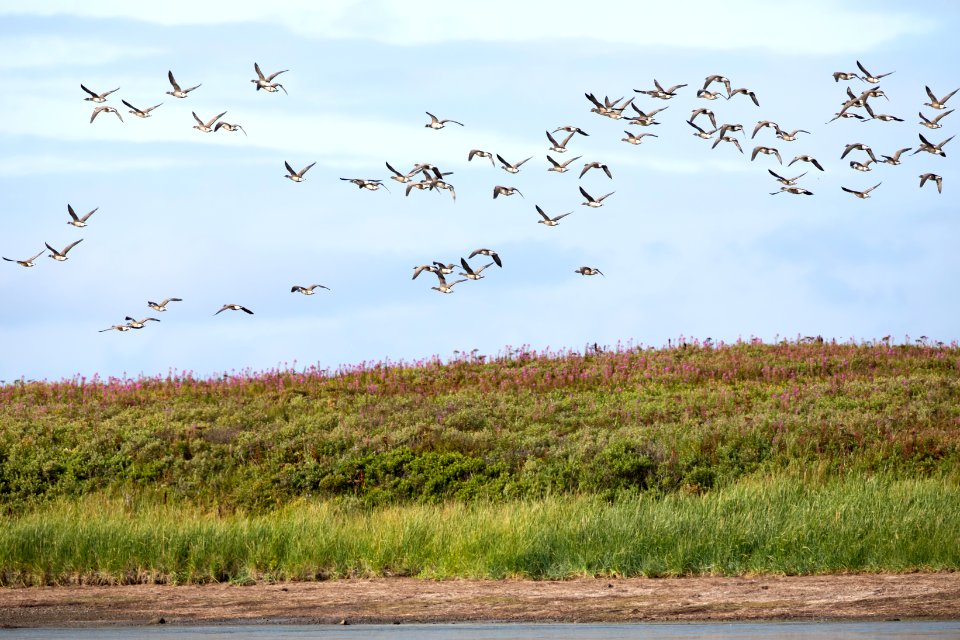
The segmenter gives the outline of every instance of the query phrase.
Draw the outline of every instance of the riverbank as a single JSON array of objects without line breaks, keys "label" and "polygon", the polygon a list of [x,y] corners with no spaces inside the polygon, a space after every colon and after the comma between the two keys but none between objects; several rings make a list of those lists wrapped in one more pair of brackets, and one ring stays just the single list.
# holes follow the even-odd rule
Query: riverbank
[{"label": "riverbank", "polygon": [[0,627],[73,627],[103,625],[211,624],[243,623],[256,624],[296,623],[319,624],[486,622],[619,622],[690,621],[951,619],[960,613],[960,572],[897,574],[856,574],[821,576],[785,576],[599,579],[552,581],[502,580],[462,580],[436,581],[407,578],[358,579],[311,582],[262,583],[246,586],[223,584],[174,586],[158,585],[45,587],[0,590]]}]

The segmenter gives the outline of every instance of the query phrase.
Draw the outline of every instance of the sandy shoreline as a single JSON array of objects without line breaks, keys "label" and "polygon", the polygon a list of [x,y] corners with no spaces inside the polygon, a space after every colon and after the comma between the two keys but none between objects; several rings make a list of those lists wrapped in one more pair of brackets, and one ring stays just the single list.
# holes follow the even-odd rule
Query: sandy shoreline
[{"label": "sandy shoreline", "polygon": [[709,577],[682,578],[580,579],[565,581],[432,581],[404,578],[266,584],[183,586],[143,585],[0,589],[0,627],[61,627],[105,625],[190,624],[256,623],[305,623],[320,624],[482,622],[608,622],[772,620],[837,620],[954,619],[960,617],[960,573],[918,573],[899,575],[862,574],[827,576],[717,578]]}]

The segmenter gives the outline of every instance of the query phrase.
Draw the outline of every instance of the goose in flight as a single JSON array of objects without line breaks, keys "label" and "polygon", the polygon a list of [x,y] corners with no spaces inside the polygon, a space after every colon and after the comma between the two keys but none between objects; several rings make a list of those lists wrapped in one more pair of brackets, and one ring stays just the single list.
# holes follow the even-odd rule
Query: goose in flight
[{"label": "goose in flight", "polygon": [[24,260],[11,259],[3,256],[3,260],[11,262],[14,262],[23,267],[34,267],[35,265],[34,261],[41,255],[43,254],[44,250],[42,250],[33,256]]},{"label": "goose in flight", "polygon": [[586,206],[593,208],[598,208],[602,206],[604,200],[615,192],[610,192],[599,198],[594,198],[581,187],[579,189],[580,192],[586,200],[586,201],[580,204]]},{"label": "goose in flight", "polygon": [[782,159],[777,149],[772,147],[758,146],[753,149],[751,156],[751,161],[755,160],[758,154],[774,155],[778,159],[778,163],[782,165]]},{"label": "goose in flight", "polygon": [[558,127],[551,133],[556,133],[562,131],[569,133],[576,133],[580,134],[584,136],[589,136],[589,134],[584,131],[580,128],[572,125],[566,125]]},{"label": "goose in flight", "polygon": [[960,89],[955,89],[939,100],[929,87],[930,86],[925,86],[926,92],[931,101],[923,104],[926,106],[940,110],[946,109],[946,103],[951,97],[957,93]]},{"label": "goose in flight", "polygon": [[173,88],[173,91],[166,91],[167,94],[177,98],[186,98],[190,92],[201,86],[200,84],[194,86],[183,90],[176,81],[172,73],[172,71],[168,70],[168,79]]},{"label": "goose in flight", "polygon": [[494,159],[494,154],[490,152],[477,149],[472,149],[468,154],[468,161],[472,161],[475,156],[477,157],[486,158],[490,160],[492,166],[496,166]]},{"label": "goose in flight", "polygon": [[[640,126],[647,126],[658,125],[661,124],[654,119],[657,114],[669,108],[669,106],[652,110],[648,112],[645,112],[632,103],[630,105],[637,115],[628,119],[628,123]],[[705,112],[710,110],[704,110]]]},{"label": "goose in flight", "polygon": [[575,132],[569,133],[564,139],[562,143],[558,143],[549,131],[545,131],[546,135],[551,144],[549,150],[559,153],[565,153],[567,150],[566,145],[575,134]]},{"label": "goose in flight", "polygon": [[704,89],[699,89],[696,94],[698,98],[709,100],[715,100],[721,97],[727,97],[719,92],[714,92]]},{"label": "goose in flight", "polygon": [[780,131],[780,127],[776,122],[767,120],[761,120],[763,121],[758,121],[753,130],[751,137],[753,140],[757,134],[761,129],[766,128],[771,128],[776,131]]},{"label": "goose in flight", "polygon": [[45,245],[52,253],[47,256],[57,261],[65,261],[68,259],[67,254],[70,250],[82,241],[82,239],[78,239],[65,247],[62,251],[58,251],[47,243]]},{"label": "goose in flight", "polygon": [[863,120],[865,122],[871,120],[879,120],[883,122],[889,122],[893,121],[898,122],[903,122],[903,119],[889,114],[876,114],[873,110],[869,103],[865,102],[864,106],[870,117]]},{"label": "goose in flight", "polygon": [[191,112],[197,124],[192,127],[199,130],[199,131],[208,133],[214,131],[214,123],[228,112],[224,111],[207,122],[205,122],[199,118],[195,112]]},{"label": "goose in flight", "polygon": [[856,61],[856,64],[863,74],[863,76],[859,78],[866,82],[873,84],[878,84],[882,78],[890,75],[895,72],[889,72],[881,74],[875,75],[871,74],[860,62],[861,61]]},{"label": "goose in flight", "polygon": [[121,114],[113,107],[105,105],[101,105],[94,109],[90,118],[90,123],[93,123],[96,118],[101,112],[114,113],[122,123],[123,121]]},{"label": "goose in flight", "polygon": [[837,83],[841,80],[848,81],[854,79],[863,80],[858,74],[851,72],[845,72],[839,71],[832,74],[835,81]]},{"label": "goose in flight", "polygon": [[412,176],[418,171],[415,169],[405,174],[400,172],[393,167],[389,162],[385,162],[386,168],[393,174],[390,178],[402,184],[408,183],[412,181]]},{"label": "goose in flight", "polygon": [[731,91],[727,99],[731,99],[735,96],[740,94],[748,96],[753,102],[756,106],[760,106],[755,92],[746,88],[739,88]]},{"label": "goose in flight", "polygon": [[731,90],[731,84],[729,79],[721,75],[711,75],[706,77],[703,85],[701,90],[706,91],[710,85],[715,82],[722,83],[728,95],[730,94]]},{"label": "goose in flight", "polygon": [[442,273],[436,273],[438,280],[438,286],[430,288],[441,293],[448,294],[453,293],[453,287],[458,284],[467,281],[467,278],[460,279],[448,284]]},{"label": "goose in flight", "polygon": [[858,191],[845,187],[841,187],[843,191],[850,193],[854,195],[860,199],[866,199],[870,197],[869,195],[871,191],[872,191],[882,184],[882,182],[862,191]]},{"label": "goose in flight", "polygon": [[304,175],[308,170],[316,164],[316,162],[311,163],[299,171],[294,171],[290,164],[285,161],[285,166],[288,172],[288,175],[283,176],[295,182],[303,182],[305,179]]},{"label": "goose in flight", "polygon": [[604,277],[606,276],[597,268],[586,266],[582,266],[577,269],[573,272],[586,276],[591,276],[600,275]]},{"label": "goose in flight", "polygon": [[463,124],[457,121],[449,119],[445,119],[441,120],[434,115],[429,112],[425,112],[431,118],[431,122],[424,125],[427,128],[438,130],[444,128],[445,124],[449,122],[462,126],[464,126]]},{"label": "goose in flight", "polygon": [[156,105],[144,109],[140,109],[134,106],[130,103],[124,99],[121,102],[129,108],[129,113],[141,118],[145,118],[150,117],[151,112],[155,109],[164,103],[159,103]]},{"label": "goose in flight", "polygon": [[647,133],[643,133],[635,134],[629,131],[623,130],[627,137],[621,139],[621,141],[626,142],[633,145],[638,145],[642,143],[643,138],[648,137],[659,137],[655,134]]},{"label": "goose in flight", "polygon": [[892,165],[898,165],[902,163],[899,159],[902,154],[912,149],[910,148],[901,148],[896,151],[893,155],[885,155],[881,154],[881,162]]},{"label": "goose in flight", "polygon": [[288,93],[282,84],[272,82],[274,78],[283,73],[287,72],[289,70],[283,70],[275,72],[268,76],[265,76],[256,62],[255,61],[254,67],[258,78],[249,80],[257,86],[255,88],[258,92],[261,88],[268,92],[277,92],[278,88],[283,90],[286,95]]},{"label": "goose in flight", "polygon": [[183,299],[175,297],[164,299],[164,300],[158,303],[157,302],[149,301],[147,303],[148,307],[156,311],[161,312],[165,312],[167,307],[168,303],[173,302],[179,302]]},{"label": "goose in flight", "polygon": [[389,191],[382,181],[378,179],[348,178],[340,178],[340,180],[349,182],[355,185],[360,189],[364,189],[372,191],[378,191],[382,186],[385,190]]},{"label": "goose in flight", "polygon": [[478,255],[483,255],[492,258],[494,262],[498,267],[502,268],[502,261],[499,255],[496,251],[490,249],[484,248],[480,248],[471,252],[468,257],[472,259],[473,258]]},{"label": "goose in flight", "polygon": [[515,164],[512,164],[504,159],[500,154],[495,155],[497,159],[501,164],[501,168],[509,173],[514,174],[519,173],[521,166],[525,163],[532,158],[532,156],[525,159]]},{"label": "goose in flight", "polygon": [[465,271],[457,274],[471,280],[478,280],[483,278],[482,272],[487,268],[493,265],[493,261],[476,269],[471,268],[465,258],[461,258],[461,265]]},{"label": "goose in flight", "polygon": [[107,91],[99,94],[91,90],[82,84],[81,83],[80,88],[90,96],[83,98],[86,101],[91,101],[95,103],[102,103],[106,101],[106,97],[120,89],[119,87],[113,90]]},{"label": "goose in flight", "polygon": [[868,145],[861,143],[852,143],[846,145],[844,150],[841,155],[841,159],[845,158],[851,151],[856,150],[861,150],[865,151],[872,160],[877,161],[873,151]]},{"label": "goose in flight", "polygon": [[854,160],[850,161],[849,166],[853,169],[858,171],[865,172],[871,171],[870,165],[877,161],[873,159],[868,159],[864,162]]},{"label": "goose in flight", "polygon": [[131,330],[133,328],[128,324],[123,325],[113,325],[106,329],[100,330],[97,332],[106,332],[115,330],[118,331],[123,332]]},{"label": "goose in flight", "polygon": [[226,310],[241,311],[251,315],[254,313],[252,311],[243,306],[238,304],[229,303],[224,305],[213,315],[216,315]]},{"label": "goose in flight", "polygon": [[782,176],[770,169],[768,169],[768,173],[774,177],[777,181],[786,186],[795,186],[797,181],[798,180],[807,174],[807,171],[801,174],[792,178],[787,178]]},{"label": "goose in flight", "polygon": [[692,110],[691,115],[689,121],[695,120],[698,116],[702,115],[706,115],[711,121],[711,125],[716,129],[717,127],[717,123],[715,115],[713,111],[709,109],[705,108],[699,108]]},{"label": "goose in flight", "polygon": [[687,86],[687,84],[682,84],[674,85],[666,89],[655,79],[654,80],[655,89],[649,90],[633,90],[637,93],[645,94],[654,98],[666,100],[670,99],[676,95],[676,91],[679,89]]},{"label": "goose in flight", "polygon": [[233,124],[225,122],[218,122],[214,128],[214,132],[219,131],[221,128],[229,132],[234,132],[238,130],[242,131],[246,137],[247,136],[246,132],[240,124]]},{"label": "goose in flight", "polygon": [[128,316],[124,317],[128,322],[128,326],[132,329],[143,329],[147,321],[155,321],[159,322],[159,319],[151,317],[147,317],[140,320],[136,320],[135,318]]},{"label": "goose in flight", "polygon": [[943,153],[942,147],[952,140],[954,136],[950,136],[950,137],[937,144],[930,143],[922,134],[918,134],[921,142],[921,145],[910,155],[914,155],[922,151],[925,151],[934,155],[938,155],[942,157],[946,157],[945,151]]},{"label": "goose in flight", "polygon": [[315,295],[315,289],[319,287],[320,288],[325,289],[329,291],[329,287],[325,286],[321,284],[312,284],[308,286],[295,285],[290,289],[291,293],[300,293],[304,295]]},{"label": "goose in flight", "polygon": [[421,265],[414,268],[412,279],[416,279],[422,272],[427,271],[432,273],[439,274],[441,269],[435,264]]},{"label": "goose in flight", "polygon": [[583,156],[577,156],[570,159],[563,163],[558,162],[548,155],[547,160],[551,163],[552,167],[548,167],[547,171],[551,171],[561,173],[563,173],[567,171],[570,164],[576,160],[581,158]]},{"label": "goose in flight", "polygon": [[807,162],[814,165],[819,171],[824,171],[824,169],[818,160],[812,156],[803,154],[796,156],[788,163],[788,167],[797,162]]},{"label": "goose in flight", "polygon": [[517,189],[513,187],[510,187],[498,185],[493,188],[493,198],[496,199],[499,195],[510,196],[515,193],[519,194],[523,198],[523,194]]},{"label": "goose in flight", "polygon": [[612,179],[612,175],[608,166],[605,164],[598,161],[593,162],[585,163],[583,168],[578,178],[581,178],[591,169],[602,169],[608,178]]},{"label": "goose in flight", "polygon": [[928,118],[921,112],[917,113],[921,119],[921,121],[917,123],[930,129],[938,129],[943,126],[939,123],[940,120],[954,112],[954,108],[938,115],[932,120]]},{"label": "goose in flight", "polygon": [[72,219],[66,223],[79,228],[87,226],[86,222],[98,209],[98,207],[90,211],[82,217],[78,217],[71,205],[69,203],[67,206],[68,213]]},{"label": "goose in flight", "polygon": [[696,130],[693,134],[695,136],[702,139],[711,139],[718,130],[717,127],[710,131],[705,130],[693,122],[692,118],[691,120],[687,120],[687,124],[688,124]]},{"label": "goose in flight", "polygon": [[717,138],[711,147],[714,150],[721,142],[725,142],[733,144],[738,150],[742,154],[744,153],[742,148],[739,142],[735,137],[731,136],[723,136]]},{"label": "goose in flight", "polygon": [[771,195],[776,195],[780,193],[788,193],[798,195],[814,195],[811,191],[796,185],[785,185],[781,186],[780,190],[775,192],[771,192]]},{"label": "goose in flight", "polygon": [[792,131],[786,131],[780,128],[781,127],[776,127],[776,136],[780,139],[784,141],[791,142],[796,140],[799,133],[803,133],[810,134],[810,132],[806,130],[800,129],[796,129]]},{"label": "goose in flight", "polygon": [[557,226],[561,219],[573,213],[572,211],[553,217],[552,218],[545,213],[539,205],[535,205],[536,210],[542,218],[538,223],[551,227]]},{"label": "goose in flight", "polygon": [[922,188],[927,181],[932,181],[936,183],[938,193],[942,193],[942,177],[936,174],[930,173],[925,173],[919,176],[920,180],[920,188]]}]

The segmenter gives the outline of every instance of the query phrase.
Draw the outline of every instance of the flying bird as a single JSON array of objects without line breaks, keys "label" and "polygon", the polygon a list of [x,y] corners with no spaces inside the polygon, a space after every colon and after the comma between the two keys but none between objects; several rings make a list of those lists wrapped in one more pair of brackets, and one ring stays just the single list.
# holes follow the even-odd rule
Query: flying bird
[{"label": "flying bird", "polygon": [[731,99],[735,96],[741,94],[749,96],[756,106],[760,106],[755,92],[746,88],[739,88],[731,91],[727,99]]},{"label": "flying bird", "polygon": [[173,88],[173,91],[166,91],[167,94],[177,98],[186,98],[189,93],[202,85],[200,84],[194,86],[183,90],[176,81],[171,71],[168,70],[168,79]]},{"label": "flying bird", "polygon": [[83,91],[89,94],[89,96],[84,98],[85,101],[91,101],[97,103],[102,103],[106,101],[106,97],[120,89],[119,87],[113,90],[107,91],[99,94],[91,90],[82,84],[80,86]]},{"label": "flying bird", "polygon": [[801,178],[807,174],[807,171],[801,174],[792,178],[787,178],[782,176],[770,169],[768,169],[768,173],[769,173],[779,182],[786,186],[795,186],[797,180]]},{"label": "flying bird", "polygon": [[438,281],[438,286],[430,288],[441,293],[448,294],[453,293],[453,287],[458,284],[467,281],[467,278],[460,279],[448,284],[442,273],[437,273]]},{"label": "flying bird", "polygon": [[509,173],[514,174],[519,173],[521,166],[525,163],[532,158],[532,156],[525,159],[515,164],[512,164],[504,159],[500,154],[496,155],[498,161],[501,163],[501,168]]},{"label": "flying bird", "polygon": [[873,84],[879,83],[882,78],[890,75],[895,72],[889,72],[881,74],[875,75],[871,74],[858,60],[856,64],[863,74],[863,75],[860,79],[866,82]]},{"label": "flying bird", "polygon": [[98,209],[98,207],[88,212],[82,217],[78,217],[71,205],[69,203],[67,206],[68,213],[72,219],[66,223],[79,228],[87,226],[86,222]]},{"label": "flying bird", "polygon": [[251,315],[254,313],[242,305],[229,303],[224,305],[213,315],[216,315],[226,310],[241,311]]},{"label": "flying bird", "polygon": [[941,176],[931,173],[925,173],[919,176],[920,180],[920,188],[922,188],[927,181],[932,181],[936,183],[938,193],[942,193],[942,182],[943,180]]},{"label": "flying bird", "polygon": [[228,112],[224,111],[207,122],[205,122],[199,118],[195,112],[191,112],[197,124],[192,127],[202,132],[212,132],[214,129],[214,123]]},{"label": "flying bird", "polygon": [[670,99],[676,95],[676,91],[679,89],[687,86],[687,84],[680,84],[672,86],[666,89],[655,79],[654,80],[655,89],[649,90],[633,90],[637,93],[641,93],[656,98],[666,100]]},{"label": "flying bird", "polygon": [[841,187],[843,191],[850,193],[854,195],[860,199],[866,199],[870,197],[869,195],[871,191],[872,191],[882,184],[882,182],[862,191],[858,191],[845,187]]},{"label": "flying bird", "polygon": [[598,161],[594,161],[585,164],[579,176],[581,178],[591,169],[602,169],[608,178],[612,179],[612,175],[608,166],[605,164]]},{"label": "flying bird", "polygon": [[499,195],[510,196],[515,193],[520,194],[523,199],[524,195],[517,189],[513,187],[509,187],[498,185],[493,188],[493,198],[496,199]]},{"label": "flying bird", "polygon": [[278,88],[283,90],[286,95],[288,93],[282,84],[272,82],[274,78],[283,73],[287,72],[289,70],[283,70],[275,72],[268,76],[265,76],[256,62],[255,61],[254,68],[258,77],[250,80],[254,84],[257,91],[263,89],[268,92],[276,92]]},{"label": "flying bird", "polygon": [[124,317],[128,322],[129,328],[134,329],[142,329],[148,321],[155,321],[159,322],[159,319],[151,317],[144,318],[140,320],[137,320],[129,316]]},{"label": "flying bird", "polygon": [[129,113],[141,118],[145,118],[150,117],[150,113],[155,109],[164,103],[159,103],[156,105],[144,109],[140,109],[134,106],[125,100],[125,99],[121,102],[129,108]]},{"label": "flying bird", "polygon": [[558,162],[548,155],[547,160],[551,163],[552,167],[548,167],[547,171],[551,171],[561,173],[563,173],[567,171],[570,164],[576,160],[581,158],[583,156],[577,156],[570,159],[563,163]]},{"label": "flying bird", "polygon": [[586,276],[600,275],[605,277],[605,275],[597,268],[586,266],[582,266],[573,272]]},{"label": "flying bird", "polygon": [[944,151],[943,153],[942,147],[952,140],[954,136],[950,136],[950,137],[937,144],[930,143],[922,134],[918,134],[921,142],[921,145],[910,155],[914,155],[922,151],[930,153],[934,155],[938,155],[942,157],[947,157]]},{"label": "flying bird", "polygon": [[753,150],[751,156],[751,162],[756,158],[758,154],[774,155],[778,160],[778,161],[782,166],[782,159],[779,152],[776,148],[763,146],[756,146]]},{"label": "flying bird", "polygon": [[633,145],[638,145],[642,143],[643,138],[648,137],[659,137],[655,134],[647,133],[643,133],[635,134],[629,131],[623,130],[627,137],[621,139],[621,141],[626,142]]},{"label": "flying bird", "polygon": [[472,161],[474,157],[488,158],[490,161],[492,166],[496,166],[494,159],[493,160],[494,155],[490,152],[477,149],[472,149],[468,154],[468,161]]},{"label": "flying bird", "polygon": [[493,261],[476,269],[471,268],[465,258],[461,258],[461,264],[464,270],[465,271],[457,274],[471,280],[478,280],[483,278],[482,271],[494,264]]},{"label": "flying bird", "polygon": [[615,192],[611,192],[599,198],[594,198],[581,187],[579,189],[580,192],[586,200],[586,201],[580,204],[593,208],[598,208],[602,206],[604,200]]},{"label": "flying bird", "polygon": [[34,260],[43,254],[44,250],[42,250],[35,255],[27,259],[23,260],[19,260],[3,257],[3,260],[16,263],[21,266],[29,268],[35,266]]},{"label": "flying bird", "polygon": [[564,125],[554,130],[553,133],[557,132],[562,131],[569,133],[576,133],[580,134],[584,136],[589,136],[589,134],[584,131],[580,128],[572,125]]},{"label": "flying bird", "polygon": [[932,91],[929,86],[925,86],[926,92],[931,101],[923,104],[935,109],[942,110],[946,108],[946,103],[952,96],[956,94],[959,89],[955,89],[946,95],[941,99],[938,99]]},{"label": "flying bird", "polygon": [[457,121],[449,119],[445,119],[441,120],[429,112],[425,112],[431,118],[431,122],[424,125],[427,128],[438,130],[444,128],[445,124],[449,122],[462,126],[464,126],[463,124]]},{"label": "flying bird", "polygon": [[158,303],[152,301],[148,301],[147,305],[152,309],[159,312],[165,312],[167,307],[168,303],[173,302],[177,302],[182,301],[182,298],[172,297],[164,300]]},{"label": "flying bird", "polygon": [[537,222],[551,227],[558,225],[561,219],[571,214],[572,211],[553,217],[552,218],[545,213],[539,205],[535,205],[536,210],[542,218],[542,219]]},{"label": "flying bird", "polygon": [[321,284],[312,284],[308,286],[295,285],[290,289],[291,293],[300,293],[304,295],[314,295],[316,288],[320,288],[325,289],[329,291],[329,287],[327,287]]},{"label": "flying bird", "polygon": [[47,243],[45,245],[52,253],[47,256],[57,261],[65,261],[68,259],[67,254],[70,250],[82,241],[82,239],[78,239],[65,247],[62,251],[58,251]]},{"label": "flying bird", "polygon": [[807,162],[813,164],[820,172],[825,170],[817,159],[809,155],[798,155],[793,158],[788,164],[787,166],[791,166],[793,164],[797,162]]},{"label": "flying bird", "polygon": [[93,123],[96,118],[101,112],[114,113],[122,123],[123,121],[121,114],[113,107],[105,105],[101,105],[94,109],[90,118],[90,123]]},{"label": "flying bird", "polygon": [[242,131],[246,137],[247,136],[246,132],[240,124],[233,124],[225,122],[218,122],[214,128],[214,132],[219,131],[221,128],[229,132],[234,132],[238,130]]},{"label": "flying bird", "polygon": [[781,187],[779,191],[773,192],[772,191],[771,195],[776,195],[780,193],[788,193],[798,195],[814,195],[811,191],[796,185],[786,185]]},{"label": "flying bird", "polygon": [[549,131],[545,131],[546,135],[551,144],[549,148],[552,151],[559,153],[567,152],[566,145],[575,134],[575,132],[572,132],[567,135],[562,142],[558,142],[551,134]]},{"label": "flying bird", "polygon": [[295,182],[302,182],[305,180],[304,175],[308,170],[316,164],[316,162],[311,163],[299,171],[294,171],[290,164],[285,161],[285,166],[288,172],[288,175],[283,176]]},{"label": "flying bird", "polygon": [[922,120],[918,123],[930,129],[938,129],[943,126],[939,123],[940,120],[954,112],[954,108],[938,115],[932,120],[928,118],[920,111],[918,115]]},{"label": "flying bird", "polygon": [[492,258],[494,262],[498,267],[502,268],[502,263],[501,259],[499,255],[496,251],[490,249],[484,248],[480,248],[471,252],[468,257],[472,259],[474,257],[478,255],[483,255]]}]

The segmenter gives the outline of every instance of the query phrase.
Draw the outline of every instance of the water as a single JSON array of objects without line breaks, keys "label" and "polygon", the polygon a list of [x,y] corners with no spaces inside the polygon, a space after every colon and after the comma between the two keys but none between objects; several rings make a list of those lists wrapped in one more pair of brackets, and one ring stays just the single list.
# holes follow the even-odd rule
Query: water
[{"label": "water", "polygon": [[960,620],[941,622],[771,623],[687,624],[501,624],[376,625],[336,626],[279,625],[118,627],[69,629],[0,629],[0,639],[37,640],[305,640],[638,640],[905,640],[957,640],[960,636]]}]

